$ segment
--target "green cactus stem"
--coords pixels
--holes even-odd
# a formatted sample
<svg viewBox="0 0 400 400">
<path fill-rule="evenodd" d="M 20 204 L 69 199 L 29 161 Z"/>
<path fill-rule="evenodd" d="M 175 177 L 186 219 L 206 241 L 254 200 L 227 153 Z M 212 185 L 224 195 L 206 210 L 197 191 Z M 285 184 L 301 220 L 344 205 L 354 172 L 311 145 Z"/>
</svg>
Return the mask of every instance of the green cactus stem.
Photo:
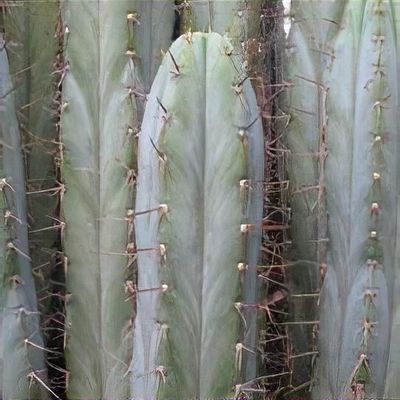
<svg viewBox="0 0 400 400">
<path fill-rule="evenodd" d="M 0 173 L 1 177 L 0 186 L 0 235 L 1 239 L 0 248 L 0 285 L 0 383 L 1 397 L 5 399 L 34 399 L 46 398 L 46 370 L 43 351 L 44 347 L 39 328 L 39 316 L 37 310 L 37 302 L 29 255 L 27 224 L 27 209 L 25 193 L 25 181 L 24 164 L 21 149 L 21 136 L 16 115 L 15 100 L 5 45 L 2 34 L 0 36 L 0 132 L 1 146 Z"/>
<path fill-rule="evenodd" d="M 318 184 L 328 218 L 324 232 L 319 231 L 318 241 L 329 239 L 329 247 L 324 249 L 325 258 L 317 261 L 324 263 L 325 270 L 319 306 L 320 314 L 319 352 L 313 392 L 314 398 L 353 398 L 355 392 L 371 397 L 383 397 L 385 389 L 385 376 L 393 367 L 388 365 L 393 287 L 392 283 L 396 274 L 394 264 L 397 203 L 397 138 L 398 124 L 396 112 L 398 106 L 395 22 L 390 1 L 380 0 L 352 1 L 325 3 L 299 2 L 294 9 L 294 41 L 293 56 L 302 61 L 294 77 L 295 93 L 299 90 L 299 81 L 310 90 L 310 98 L 317 102 L 308 115 L 297 112 L 297 127 L 290 132 L 292 143 L 306 143 L 307 134 L 314 142 L 319 137 L 319 154 Z M 298 176 L 308 171 L 299 163 Z M 302 92 L 304 107 L 309 96 Z"/>
<path fill-rule="evenodd" d="M 227 37 L 234 47 L 233 52 L 238 61 L 239 69 L 247 73 L 253 85 L 257 85 L 255 77 L 259 70 L 259 60 L 255 60 L 254 53 L 259 57 L 260 41 L 260 28 L 259 23 L 262 2 L 258 0 L 250 2 L 239 0 L 230 1 L 222 0 L 214 0 L 206 2 L 199 0 L 183 0 L 178 3 L 177 7 L 180 17 L 180 32 L 200 31 L 207 32 L 216 32 Z M 259 299 L 257 295 L 258 291 L 258 286 L 256 274 L 256 266 L 258 262 L 259 252 L 260 232 L 252 238 L 249 236 L 248 246 L 249 258 L 253 260 L 247 265 L 250 272 L 244 274 L 242 300 L 248 304 L 256 304 Z M 258 335 L 257 328 L 257 315 L 254 310 L 244 307 L 241 312 L 246 321 L 247 328 L 243 342 L 247 347 L 256 348 Z M 246 352 L 243 357 L 243 369 L 242 374 L 244 381 L 249 381 L 257 376 L 257 355 L 252 352 Z M 256 191 L 262 197 L 261 183 Z M 261 177 L 257 176 L 256 180 L 261 181 Z M 254 160 L 251 155 L 249 161 Z M 257 201 L 262 201 L 260 196 Z"/>
<path fill-rule="evenodd" d="M 46 298 L 46 305 L 51 299 L 46 295 L 49 284 L 48 278 L 54 269 L 55 242 L 58 240 L 60 227 L 55 219 L 58 202 L 56 183 L 56 164 L 54 158 L 58 148 L 56 122 L 56 76 L 53 71 L 59 44 L 54 32 L 60 5 L 55 1 L 31 1 L 27 0 L 22 3 L 8 2 L 5 15 L 5 28 L 9 43 L 10 63 L 18 105 L 18 117 L 23 134 L 26 162 L 27 188 L 29 194 L 28 199 L 30 254 L 38 288 L 41 292 L 41 297 Z"/>
<path fill-rule="evenodd" d="M 66 259 L 68 300 L 67 305 L 67 330 L 66 353 L 69 376 L 68 388 L 70 398 L 81 399 L 123 399 L 129 396 L 129 366 L 131 358 L 130 319 L 133 313 L 129 292 L 130 282 L 126 282 L 135 252 L 131 237 L 132 225 L 133 189 L 136 173 L 132 168 L 136 123 L 134 91 L 135 79 L 135 49 L 130 47 L 133 21 L 131 15 L 134 11 L 130 0 L 116 1 L 65 1 L 63 5 L 63 21 L 65 56 L 62 85 L 63 90 L 61 124 L 64 151 L 62 169 L 63 181 L 66 190 L 62 199 L 62 211 L 65 224 L 63 247 Z"/>
<path fill-rule="evenodd" d="M 237 307 L 239 302 L 246 307 L 240 292 L 240 281 L 247 264 L 255 262 L 257 250 L 252 243 L 246 250 L 248 236 L 259 237 L 262 208 L 262 191 L 257 185 L 262 181 L 263 161 L 263 136 L 254 92 L 246 76 L 239 73 L 240 57 L 234 54 L 232 44 L 218 34 L 189 33 L 180 37 L 172 46 L 165 57 L 153 84 L 147 105 L 139 141 L 139 173 L 136 204 L 137 211 L 156 210 L 137 217 L 135 226 L 138 250 L 138 309 L 135 324 L 132 387 L 132 396 L 141 399 L 169 398 L 180 399 L 197 398 L 202 399 L 223 397 L 230 394 L 243 368 L 243 358 L 246 352 L 257 352 L 257 348 L 249 348 L 239 341 L 241 319 Z M 250 196 L 241 196 L 248 182 Z"/>
</svg>

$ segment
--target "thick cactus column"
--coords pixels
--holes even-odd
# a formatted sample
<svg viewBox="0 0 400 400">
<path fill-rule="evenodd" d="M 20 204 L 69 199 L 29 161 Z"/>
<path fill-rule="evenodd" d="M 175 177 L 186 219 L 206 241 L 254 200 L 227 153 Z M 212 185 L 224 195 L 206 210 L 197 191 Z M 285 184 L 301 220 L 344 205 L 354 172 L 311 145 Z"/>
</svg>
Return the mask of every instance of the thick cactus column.
<svg viewBox="0 0 400 400">
<path fill-rule="evenodd" d="M 135 49 L 131 47 L 132 40 L 134 4 L 129 1 L 65 1 L 63 7 L 65 62 L 62 78 L 63 98 L 61 121 L 62 138 L 64 149 L 62 171 L 65 188 L 62 200 L 62 209 L 65 225 L 63 236 L 68 292 L 66 354 L 69 373 L 69 397 L 77 399 L 122 399 L 128 397 L 129 368 L 131 356 L 128 348 L 131 344 L 129 333 L 133 311 L 125 288 L 129 270 L 135 252 L 130 233 L 132 224 L 133 188 L 136 174 L 132 168 L 136 124 L 134 91 L 135 85 Z"/>
<path fill-rule="evenodd" d="M 238 341 L 241 320 L 238 305 L 242 300 L 239 287 L 242 273 L 247 269 L 246 238 L 259 232 L 262 213 L 262 196 L 250 190 L 251 196 L 241 196 L 248 185 L 257 190 L 257 180 L 262 180 L 263 158 L 262 131 L 255 96 L 249 81 L 239 74 L 231 43 L 217 34 L 188 33 L 177 40 L 169 50 L 153 84 L 146 109 L 139 141 L 139 173 L 136 206 L 136 230 L 139 274 L 138 289 L 138 310 L 135 324 L 132 393 L 133 397 L 144 399 L 167 398 L 181 399 L 194 398 L 206 399 L 226 396 L 232 392 L 236 377 L 241 373 L 244 353 L 258 351 Z"/>
</svg>

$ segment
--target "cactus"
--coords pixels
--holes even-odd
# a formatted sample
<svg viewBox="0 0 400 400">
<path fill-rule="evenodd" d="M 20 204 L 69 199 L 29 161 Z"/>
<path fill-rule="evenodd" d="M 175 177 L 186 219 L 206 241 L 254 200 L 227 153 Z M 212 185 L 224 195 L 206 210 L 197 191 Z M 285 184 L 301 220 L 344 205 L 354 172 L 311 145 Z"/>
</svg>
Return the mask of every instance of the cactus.
<svg viewBox="0 0 400 400">
<path fill-rule="evenodd" d="M 58 41 L 54 31 L 55 25 L 59 11 L 59 5 L 53 1 L 29 2 L 25 9 L 25 13 L 29 15 L 29 29 L 25 34 L 30 38 L 24 42 L 29 50 L 29 89 L 28 104 L 23 107 L 26 115 L 24 123 L 25 133 L 27 176 L 27 183 L 28 191 L 32 193 L 28 199 L 28 210 L 30 217 L 30 243 L 32 262 L 36 277 L 40 280 L 40 286 L 46 288 L 51 285 L 48 278 L 54 270 L 56 245 L 59 236 L 60 222 L 57 217 L 58 198 L 55 194 L 57 189 L 57 167 L 59 163 L 57 121 L 57 112 L 54 102 L 57 81 L 52 73 L 58 49 Z"/>
<path fill-rule="evenodd" d="M 329 219 L 317 218 L 318 240 L 329 239 L 329 247 L 319 246 L 320 252 L 316 256 L 305 254 L 325 268 L 319 308 L 320 316 L 319 354 L 315 376 L 314 398 L 352 398 L 356 396 L 382 397 L 385 391 L 385 380 L 388 359 L 390 322 L 393 288 L 391 283 L 396 275 L 394 265 L 395 243 L 395 217 L 397 210 L 397 187 L 396 134 L 398 127 L 396 112 L 398 105 L 395 24 L 390 1 L 370 0 L 365 2 L 295 3 L 294 14 L 299 23 L 294 28 L 294 56 L 300 61 L 294 64 L 295 93 L 305 86 L 315 105 L 307 110 L 312 113 L 302 113 L 304 101 L 294 94 L 292 98 L 292 109 L 295 114 L 289 136 L 293 153 L 307 152 L 296 146 L 301 143 L 315 153 L 317 145 L 307 146 L 307 140 L 318 144 L 319 163 L 309 155 L 297 164 L 296 177 L 316 177 L 317 181 L 306 183 L 318 187 L 318 197 L 313 199 L 307 192 L 302 193 L 302 203 L 295 203 L 294 212 L 305 210 L 307 198 L 320 202 L 323 212 L 329 214 Z M 309 240 L 310 234 L 302 235 Z M 311 271 L 310 277 L 317 275 Z"/>
<path fill-rule="evenodd" d="M 180 16 L 180 24 L 182 32 L 207 31 L 216 32 L 227 37 L 233 45 L 233 52 L 236 56 L 239 68 L 248 75 L 253 84 L 255 80 L 255 69 L 258 73 L 260 60 L 256 60 L 253 54 L 256 47 L 259 51 L 259 22 L 262 1 L 254 0 L 250 3 L 242 0 L 227 1 L 223 0 L 214 0 L 206 2 L 199 0 L 179 1 L 177 6 Z M 258 286 L 256 269 L 259 259 L 259 253 L 260 233 L 249 240 L 248 257 L 252 261 L 248 263 L 249 271 L 245 274 L 242 290 L 242 300 L 248 304 L 256 304 L 259 300 Z M 245 308 L 241 311 L 246 323 L 246 332 L 243 339 L 243 344 L 250 348 L 257 348 L 258 335 L 257 328 L 257 314 L 253 309 Z M 242 376 L 245 381 L 249 381 L 257 377 L 257 356 L 255 352 L 246 352 L 243 356 L 243 366 Z M 254 179 L 262 181 L 262 174 Z M 262 196 L 260 189 L 257 193 Z M 258 201 L 262 201 L 260 196 Z"/>
<path fill-rule="evenodd" d="M 132 168 L 136 124 L 134 90 L 135 81 L 134 52 L 130 46 L 134 12 L 130 0 L 96 2 L 66 1 L 63 6 L 64 40 L 65 46 L 64 53 L 65 61 L 62 86 L 63 90 L 61 122 L 61 134 L 64 148 L 62 176 L 66 190 L 61 199 L 65 228 L 62 239 L 67 273 L 67 325 L 66 354 L 69 373 L 68 391 L 71 398 L 83 399 L 96 398 L 119 399 L 128 398 L 131 301 L 126 301 L 125 284 L 134 253 L 131 235 L 132 227 L 133 185 L 135 181 L 135 172 Z"/>
<path fill-rule="evenodd" d="M 270 376 L 289 382 L 285 391 L 311 390 L 313 398 L 396 397 L 399 393 L 398 243 L 399 239 L 397 136 L 399 5 L 391 0 L 292 0 L 293 19 L 286 65 L 290 83 L 267 78 L 274 60 L 269 54 L 265 18 L 270 18 L 275 0 L 74 1 L 25 1 L 0 6 L 1 25 L 5 25 L 6 45 L 0 28 L 0 397 L 7 399 L 45 399 L 61 395 L 60 378 L 66 380 L 69 399 L 199 399 L 233 397 L 268 384 Z M 271 312 L 267 298 L 261 305 L 257 270 L 275 270 L 275 261 L 258 267 L 263 205 L 269 215 L 269 192 L 264 196 L 264 156 L 274 145 L 265 152 L 262 132 L 276 144 L 281 136 L 273 130 L 283 121 L 276 99 L 283 87 L 291 87 L 283 103 L 290 116 L 285 140 L 290 151 L 291 235 L 293 240 L 287 277 L 291 293 L 288 319 L 279 313 L 274 337 L 286 343 L 286 326 L 291 340 L 287 356 L 288 373 L 279 364 L 285 355 L 278 349 L 275 360 L 266 359 L 268 377 L 258 377 L 258 310 Z M 276 174 L 280 159 L 265 164 L 267 176 Z M 64 310 L 55 303 L 66 301 L 65 332 L 62 328 Z M 41 318 L 48 334 L 43 341 L 40 330 Z M 61 270 L 66 276 L 66 290 L 58 279 Z M 276 285 L 284 285 L 283 265 Z M 279 238 L 268 231 L 263 242 Z M 47 378 L 45 354 L 51 369 Z M 62 331 L 64 343 L 56 336 Z"/>
<path fill-rule="evenodd" d="M 39 398 L 47 388 L 46 382 L 46 371 L 43 352 L 43 341 L 40 333 L 35 286 L 31 270 L 28 245 L 27 220 L 27 210 L 25 194 L 25 179 L 24 166 L 21 148 L 21 136 L 16 116 L 15 99 L 9 71 L 8 59 L 2 34 L 0 40 L 0 99 L 1 181 L 0 200 L 1 208 L 0 229 L 1 233 L 0 264 L 1 277 L 0 342 L 0 388 L 2 398 L 11 399 Z"/>
<path fill-rule="evenodd" d="M 46 295 L 50 285 L 48 278 L 54 270 L 55 252 L 55 244 L 58 240 L 56 213 L 58 203 L 56 194 L 56 161 L 53 157 L 57 150 L 57 113 L 54 104 L 56 81 L 53 73 L 53 64 L 56 60 L 58 45 L 54 32 L 55 25 L 59 11 L 57 2 L 51 1 L 43 1 L 39 2 L 27 1 L 22 8 L 15 3 L 9 3 L 5 17 L 5 24 L 8 46 L 11 56 L 10 67 L 14 78 L 13 83 L 16 92 L 19 121 L 23 135 L 24 150 L 27 168 L 28 209 L 30 229 L 29 233 L 30 247 L 33 269 L 41 297 L 46 299 L 44 310 L 46 312 L 50 298 Z"/>
<path fill-rule="evenodd" d="M 257 21 L 260 15 L 261 0 L 252 1 L 249 5 L 247 1 L 239 0 L 213 0 L 206 2 L 199 0 L 182 0 L 178 7 L 182 15 L 182 26 L 185 31 L 193 31 L 216 32 L 223 35 L 227 34 L 232 42 L 236 45 L 240 45 L 240 41 L 246 40 L 252 36 L 259 28 Z"/>
<path fill-rule="evenodd" d="M 238 342 L 241 308 L 239 286 L 241 270 L 246 266 L 245 249 L 247 237 L 258 237 L 262 210 L 258 188 L 246 189 L 246 181 L 251 186 L 256 185 L 263 170 L 262 130 L 257 112 L 256 100 L 249 81 L 239 74 L 232 45 L 218 34 L 189 33 L 177 39 L 168 52 L 153 83 L 144 117 L 139 143 L 139 171 L 136 205 L 136 231 L 138 258 L 138 307 L 135 325 L 132 376 L 133 398 L 154 399 L 159 389 L 159 398 L 213 398 L 228 395 L 235 382 L 235 375 L 241 373 L 243 353 L 257 351 Z M 252 254 L 250 262 L 255 262 Z"/>
</svg>

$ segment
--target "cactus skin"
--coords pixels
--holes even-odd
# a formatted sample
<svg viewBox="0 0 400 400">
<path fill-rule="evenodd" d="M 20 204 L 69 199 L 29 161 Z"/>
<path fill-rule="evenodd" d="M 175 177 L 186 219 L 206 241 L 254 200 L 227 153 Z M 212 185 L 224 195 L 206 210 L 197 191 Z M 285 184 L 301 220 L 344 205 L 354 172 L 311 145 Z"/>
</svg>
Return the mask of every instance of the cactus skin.
<svg viewBox="0 0 400 400">
<path fill-rule="evenodd" d="M 27 183 L 28 192 L 35 192 L 56 188 L 56 172 L 54 156 L 57 146 L 56 112 L 53 101 L 55 97 L 55 77 L 52 73 L 58 47 L 57 39 L 54 34 L 54 30 L 59 12 L 59 4 L 55 1 L 38 1 L 25 0 L 21 6 L 10 2 L 5 15 L 5 28 L 9 43 L 10 59 L 10 67 L 14 79 L 13 83 L 15 88 L 20 126 L 23 127 Z M 28 208 L 30 232 L 29 237 L 30 253 L 38 290 L 41 294 L 45 293 L 49 285 L 48 279 L 54 268 L 54 245 L 59 236 L 58 230 L 50 227 L 55 224 L 51 217 L 55 217 L 58 200 L 53 191 L 28 195 Z M 47 309 L 47 303 L 43 311 Z"/>
<path fill-rule="evenodd" d="M 248 74 L 254 73 L 258 66 L 250 53 L 254 47 L 258 48 L 259 28 L 262 0 L 252 0 L 250 4 L 242 0 L 213 0 L 206 2 L 199 0 L 179 1 L 178 8 L 180 15 L 181 32 L 196 31 L 212 31 L 228 37 L 234 47 L 234 52 L 237 65 Z M 242 289 L 242 302 L 246 304 L 255 304 L 259 301 L 258 290 L 257 265 L 259 261 L 261 233 L 260 229 L 248 235 L 246 255 L 248 261 L 247 270 L 243 272 Z M 254 309 L 244 307 L 241 312 L 246 322 L 246 328 L 243 334 L 243 344 L 249 348 L 257 348 L 258 337 L 257 324 L 257 314 Z M 245 352 L 243 359 L 242 380 L 246 382 L 257 377 L 257 354 L 253 352 Z M 251 153 L 248 160 L 253 163 L 252 171 L 256 174 L 248 177 L 260 183 L 264 178 L 259 164 L 259 155 Z M 256 190 L 250 190 L 251 196 L 248 200 L 256 203 L 252 205 L 248 204 L 247 210 L 259 210 L 263 201 L 263 193 L 260 188 Z M 256 77 L 251 74 L 250 78 Z"/>
<path fill-rule="evenodd" d="M 29 104 L 25 126 L 29 133 L 25 139 L 28 150 L 26 163 L 28 191 L 38 191 L 56 188 L 56 161 L 53 156 L 57 151 L 58 134 L 56 124 L 54 101 L 56 85 L 55 76 L 52 72 L 58 49 L 58 41 L 54 31 L 59 11 L 59 4 L 55 1 L 30 1 L 24 7 L 30 19 L 28 35 L 29 39 L 25 43 L 29 50 L 30 69 L 29 84 Z M 59 202 L 58 196 L 48 192 L 40 194 L 30 195 L 28 199 L 28 210 L 30 217 L 30 245 L 33 268 L 37 271 L 36 276 L 40 280 L 40 287 L 49 287 L 49 276 L 54 270 L 55 259 L 54 254 L 56 250 L 55 245 L 59 238 L 59 229 L 50 229 L 54 225 L 59 224 L 49 217 L 57 217 L 57 209 Z"/>
<path fill-rule="evenodd" d="M 393 290 L 391 324 L 390 341 L 389 356 L 385 381 L 385 388 L 384 397 L 391 398 L 395 397 L 400 391 L 400 383 L 398 378 L 400 373 L 400 364 L 398 361 L 400 358 L 400 342 L 398 333 L 400 329 L 400 313 L 399 309 L 400 299 L 400 277 L 398 273 L 396 273 L 393 282 Z M 400 231 L 398 227 L 400 226 L 400 199 L 398 195 L 397 200 L 397 223 L 396 242 L 395 263 L 395 267 L 398 267 L 400 258 Z"/>
<path fill-rule="evenodd" d="M 244 41 L 255 38 L 259 31 L 259 21 L 261 10 L 262 0 L 253 0 L 249 5 L 247 1 L 239 0 L 212 0 L 205 2 L 201 0 L 192 0 L 182 1 L 178 7 L 181 14 L 181 31 L 193 31 L 216 32 L 222 35 L 226 34 L 236 47 L 236 51 L 242 51 L 241 45 Z"/>
<path fill-rule="evenodd" d="M 138 252 L 138 312 L 135 324 L 132 393 L 132 397 L 141 399 L 172 398 L 177 399 L 198 398 L 202 399 L 223 397 L 230 393 L 235 382 L 235 351 L 239 330 L 240 318 L 233 304 L 240 299 L 238 262 L 246 262 L 244 255 L 246 235 L 240 233 L 240 224 L 249 222 L 246 217 L 261 220 L 262 207 L 248 214 L 242 212 L 246 206 L 240 196 L 240 180 L 246 179 L 254 166 L 248 164 L 249 148 L 253 149 L 259 167 L 263 170 L 262 128 L 258 117 L 255 95 L 248 80 L 243 81 L 238 75 L 232 55 L 232 45 L 217 33 L 183 35 L 172 46 L 165 58 L 154 81 L 146 109 L 139 141 L 139 177 L 137 189 L 136 210 L 141 211 L 167 204 L 169 212 L 164 216 L 161 211 L 138 216 L 135 225 L 138 248 L 154 250 Z M 237 352 L 236 367 L 240 370 L 240 357 L 243 353 Z M 166 247 L 165 259 L 160 252 L 160 244 Z M 244 137 L 239 136 L 240 129 L 248 127 Z M 169 286 L 164 293 L 162 284 Z M 167 375 L 164 383 L 164 368 Z"/>
<path fill-rule="evenodd" d="M 396 159 L 398 122 L 395 114 L 398 107 L 396 47 L 393 12 L 390 1 L 369 0 L 364 2 L 351 1 L 314 4 L 301 2 L 301 10 L 297 8 L 294 15 L 301 22 L 295 26 L 309 25 L 298 38 L 296 51 L 309 55 L 302 64 L 314 67 L 314 78 L 305 71 L 298 71 L 297 75 L 318 81 L 319 87 L 311 82 L 318 97 L 318 115 L 302 121 L 303 125 L 289 134 L 298 135 L 297 140 L 315 127 L 325 135 L 327 155 L 324 166 L 319 170 L 323 175 L 325 206 L 328 214 L 327 227 L 329 246 L 326 256 L 327 270 L 321 291 L 319 355 L 312 398 L 353 398 L 352 389 L 369 397 L 383 397 L 389 352 L 393 282 L 395 275 L 395 217 L 397 210 L 397 164 Z"/>
<path fill-rule="evenodd" d="M 391 321 L 390 338 L 389 356 L 385 379 L 385 386 L 384 397 L 391 398 L 395 398 L 400 392 L 400 382 L 399 378 L 400 374 L 400 338 L 399 334 L 400 330 L 400 276 L 399 272 L 400 258 L 400 197 L 397 195 L 397 230 L 395 240 L 396 251 L 393 264 L 394 268 L 393 273 L 389 280 L 392 282 L 391 301 L 391 312 L 390 317 Z M 400 42 L 400 3 L 393 1 L 391 4 L 395 26 L 396 39 L 397 47 Z M 399 193 L 400 181 L 400 163 L 397 163 L 397 193 Z M 397 49 L 397 57 L 399 53 L 399 49 Z M 387 144 L 391 147 L 391 141 Z M 390 184 L 394 185 L 394 181 Z M 389 187 L 389 180 L 387 184 Z M 394 86 L 392 91 L 394 91 Z"/>
<path fill-rule="evenodd" d="M 291 197 L 290 201 L 292 213 L 291 227 L 292 245 L 289 258 L 295 261 L 288 273 L 288 281 L 292 294 L 313 293 L 317 292 L 320 284 L 319 270 L 326 261 L 326 245 L 317 241 L 321 238 L 326 238 L 325 198 L 320 180 L 320 172 L 321 164 L 319 154 L 321 144 L 319 118 L 320 98 L 317 84 L 320 80 L 320 53 L 313 48 L 312 36 L 317 43 L 330 34 L 331 24 L 318 25 L 314 22 L 319 11 L 326 11 L 329 2 L 292 1 L 291 8 L 294 21 L 291 26 L 287 69 L 289 79 L 293 84 L 288 97 L 288 111 L 290 121 L 285 138 L 291 154 L 287 164 L 291 190 Z M 293 355 L 315 351 L 313 344 L 313 325 L 304 325 L 295 325 L 289 328 Z M 290 319 L 299 322 L 316 320 L 316 304 L 300 298 L 292 298 L 290 302 Z M 310 356 L 297 358 L 292 363 L 294 385 L 300 385 L 310 380 L 313 361 Z M 333 13 L 331 20 L 335 18 Z"/>
<path fill-rule="evenodd" d="M 64 110 L 61 116 L 62 139 L 65 151 L 62 172 L 66 191 L 62 201 L 62 211 L 65 223 L 63 247 L 67 260 L 67 290 L 71 295 L 67 302 L 67 333 L 66 356 L 70 379 L 68 383 L 68 397 L 76 399 L 127 399 L 129 391 L 130 335 L 131 301 L 127 301 L 124 286 L 131 257 L 128 252 L 132 250 L 129 242 L 127 213 L 133 206 L 133 182 L 136 174 L 132 171 L 134 131 L 136 127 L 135 102 L 132 90 L 135 82 L 132 49 L 128 49 L 133 24 L 127 17 L 133 11 L 131 2 L 127 0 L 117 1 L 65 1 L 63 7 L 65 58 L 67 67 L 63 84 L 63 98 Z"/>
<path fill-rule="evenodd" d="M 137 7 L 139 23 L 135 31 L 135 39 L 138 56 L 140 59 L 140 67 L 141 83 L 146 93 L 148 93 L 159 66 L 162 60 L 162 53 L 168 49 L 172 41 L 175 15 L 174 11 L 175 9 L 173 0 L 166 0 L 162 1 L 156 0 L 148 0 L 144 1 L 137 1 Z"/>
<path fill-rule="evenodd" d="M 35 399 L 46 398 L 42 384 L 46 381 L 46 370 L 44 361 L 43 344 L 39 328 L 39 317 L 37 311 L 37 301 L 29 257 L 27 225 L 27 210 L 25 194 L 25 186 L 24 165 L 21 150 L 21 136 L 16 116 L 15 99 L 10 76 L 8 59 L 2 38 L 0 35 L 0 121 L 1 159 L 0 174 L 11 186 L 2 187 L 0 194 L 1 215 L 0 220 L 1 243 L 0 248 L 0 266 L 1 276 L 0 299 L 1 303 L 0 334 L 0 383 L 1 397 L 5 399 Z M 5 211 L 10 211 L 13 217 L 6 218 Z"/>
</svg>

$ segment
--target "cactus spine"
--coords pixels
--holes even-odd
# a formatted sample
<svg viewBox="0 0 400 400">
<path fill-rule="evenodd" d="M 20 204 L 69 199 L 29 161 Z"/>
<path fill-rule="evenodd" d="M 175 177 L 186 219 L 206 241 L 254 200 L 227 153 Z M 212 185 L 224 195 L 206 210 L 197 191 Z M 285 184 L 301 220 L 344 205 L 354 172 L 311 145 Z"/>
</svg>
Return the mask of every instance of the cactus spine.
<svg viewBox="0 0 400 400">
<path fill-rule="evenodd" d="M 134 343 L 133 374 L 133 396 L 145 399 L 154 399 L 159 385 L 160 398 L 210 398 L 228 395 L 235 382 L 235 377 L 241 370 L 244 353 L 256 351 L 237 342 L 240 317 L 235 307 L 239 294 L 240 268 L 245 262 L 246 237 L 255 227 L 248 222 L 261 218 L 261 206 L 249 216 L 242 213 L 240 182 L 246 178 L 255 165 L 248 162 L 250 148 L 261 153 L 254 156 L 262 172 L 262 133 L 254 94 L 249 81 L 238 75 L 230 42 L 216 33 L 206 34 L 196 33 L 182 36 L 171 47 L 154 81 L 146 109 L 139 142 L 139 175 L 136 204 L 137 212 L 153 208 L 159 211 L 137 216 L 136 227 L 139 277 L 138 309 Z"/>
</svg>

